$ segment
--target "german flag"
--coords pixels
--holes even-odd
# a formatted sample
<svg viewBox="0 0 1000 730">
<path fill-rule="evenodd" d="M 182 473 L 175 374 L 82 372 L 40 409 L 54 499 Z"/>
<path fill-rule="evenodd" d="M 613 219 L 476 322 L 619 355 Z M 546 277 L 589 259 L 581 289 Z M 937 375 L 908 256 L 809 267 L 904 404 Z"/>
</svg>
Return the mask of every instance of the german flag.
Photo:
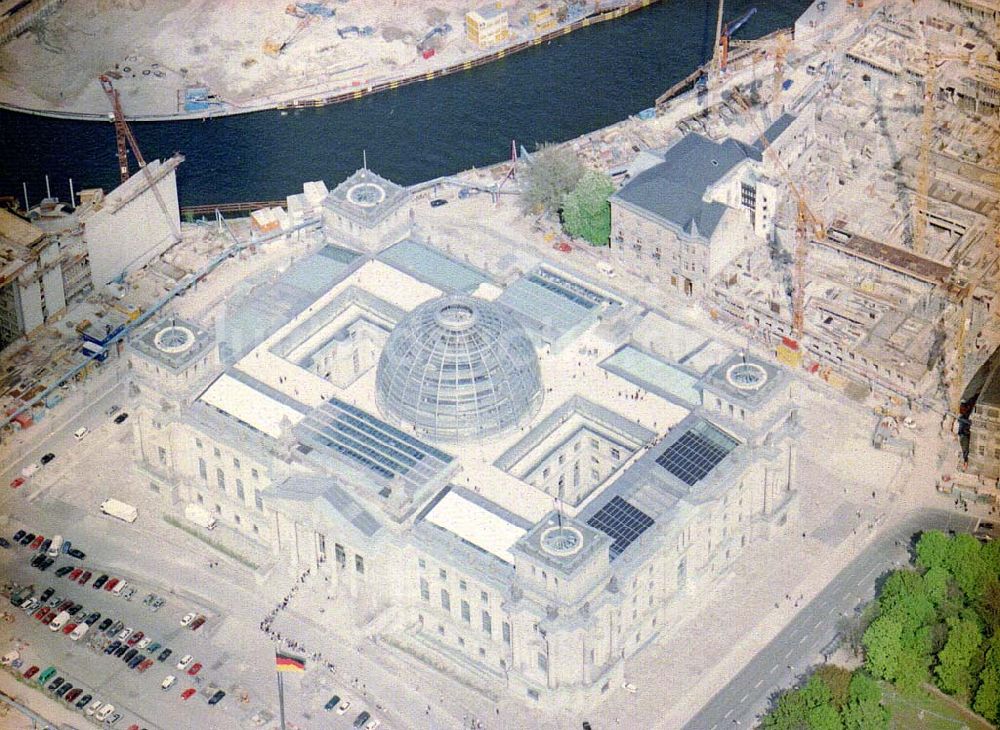
<svg viewBox="0 0 1000 730">
<path fill-rule="evenodd" d="M 305 659 L 288 653 L 278 651 L 276 654 L 276 671 L 281 672 L 305 672 Z"/>
</svg>

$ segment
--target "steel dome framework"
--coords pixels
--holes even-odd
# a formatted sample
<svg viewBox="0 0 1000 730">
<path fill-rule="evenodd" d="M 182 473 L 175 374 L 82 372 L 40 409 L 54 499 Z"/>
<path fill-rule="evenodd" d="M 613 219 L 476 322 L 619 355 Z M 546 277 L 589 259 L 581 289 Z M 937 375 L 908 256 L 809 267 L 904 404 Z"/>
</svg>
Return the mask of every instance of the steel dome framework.
<svg viewBox="0 0 1000 730">
<path fill-rule="evenodd" d="M 477 440 L 509 430 L 529 420 L 540 407 L 543 397 L 540 369 L 534 347 L 521 326 L 506 310 L 491 302 L 466 295 L 450 295 L 424 303 L 411 312 L 392 332 L 381 354 L 376 379 L 376 401 L 382 413 L 397 425 L 408 425 L 429 437 L 447 441 Z"/>
</svg>

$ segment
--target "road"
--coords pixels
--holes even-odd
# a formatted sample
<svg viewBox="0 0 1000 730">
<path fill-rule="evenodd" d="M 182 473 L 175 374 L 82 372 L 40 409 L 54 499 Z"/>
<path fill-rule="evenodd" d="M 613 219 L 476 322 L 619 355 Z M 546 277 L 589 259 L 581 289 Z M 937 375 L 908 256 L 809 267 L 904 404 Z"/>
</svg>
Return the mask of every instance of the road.
<svg viewBox="0 0 1000 730">
<path fill-rule="evenodd" d="M 728 727 L 753 727 L 757 716 L 766 710 L 768 700 L 774 691 L 791 686 L 799 675 L 822 659 L 820 652 L 835 636 L 839 619 L 852 613 L 857 605 L 871 599 L 874 595 L 876 581 L 898 561 L 907 559 L 904 549 L 896 544 L 900 539 L 906 544 L 915 532 L 928 529 L 972 530 L 977 518 L 945 511 L 927 509 L 914 515 L 882 534 L 834 578 L 820 594 L 802 609 L 796 617 L 684 726 L 684 730 L 721 730 Z"/>
</svg>

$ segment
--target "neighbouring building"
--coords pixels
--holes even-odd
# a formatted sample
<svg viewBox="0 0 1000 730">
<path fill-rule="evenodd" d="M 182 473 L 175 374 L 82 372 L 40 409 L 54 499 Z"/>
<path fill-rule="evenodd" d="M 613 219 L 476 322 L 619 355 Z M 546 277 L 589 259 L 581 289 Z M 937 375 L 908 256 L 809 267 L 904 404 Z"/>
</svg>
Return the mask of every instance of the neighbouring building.
<svg viewBox="0 0 1000 730">
<path fill-rule="evenodd" d="M 494 5 L 486 5 L 476 10 L 470 11 L 466 14 L 466 33 L 468 40 L 480 48 L 488 48 L 505 42 L 509 37 L 508 20 L 508 13 L 498 3 Z"/>
<path fill-rule="evenodd" d="M 970 471 L 987 478 L 996 479 L 1000 478 L 1000 363 L 994 365 L 985 382 L 972 412 L 969 445 L 968 462 Z"/>
</svg>

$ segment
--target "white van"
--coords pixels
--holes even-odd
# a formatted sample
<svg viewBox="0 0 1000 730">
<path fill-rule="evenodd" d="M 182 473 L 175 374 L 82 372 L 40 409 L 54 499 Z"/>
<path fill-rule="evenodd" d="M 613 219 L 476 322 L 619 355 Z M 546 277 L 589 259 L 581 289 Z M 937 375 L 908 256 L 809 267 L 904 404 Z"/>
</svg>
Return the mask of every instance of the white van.
<svg viewBox="0 0 1000 730">
<path fill-rule="evenodd" d="M 74 433 L 74 438 L 78 441 L 82 440 L 90 431 L 85 427 L 81 427 L 76 431 Z"/>
<path fill-rule="evenodd" d="M 61 535 L 57 535 L 52 538 L 50 546 L 47 552 L 48 557 L 55 558 L 60 555 L 63 543 L 63 539 Z"/>
<path fill-rule="evenodd" d="M 86 634 L 90 627 L 87 623 L 81 623 L 69 634 L 72 641 L 77 641 L 81 638 Z"/>
<path fill-rule="evenodd" d="M 61 611 L 49 625 L 49 630 L 55 632 L 62 628 L 70 618 L 70 614 L 65 611 Z"/>
<path fill-rule="evenodd" d="M 120 580 L 115 586 L 112 591 L 112 595 L 121 595 L 122 591 L 128 586 L 128 582 L 124 580 Z"/>
</svg>

